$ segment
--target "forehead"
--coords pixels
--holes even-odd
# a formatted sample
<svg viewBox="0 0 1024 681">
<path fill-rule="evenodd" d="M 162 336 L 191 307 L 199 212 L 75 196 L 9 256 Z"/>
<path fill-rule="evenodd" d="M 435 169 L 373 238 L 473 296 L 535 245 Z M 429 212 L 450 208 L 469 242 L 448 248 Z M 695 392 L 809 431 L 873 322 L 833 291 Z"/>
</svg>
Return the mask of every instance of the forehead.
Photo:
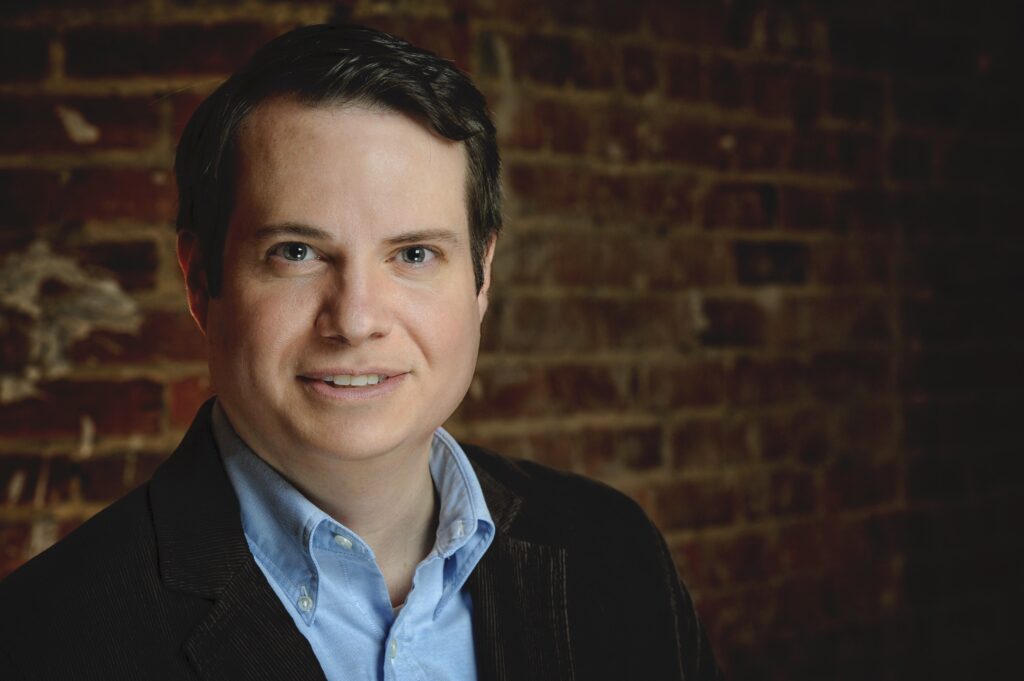
<svg viewBox="0 0 1024 681">
<path fill-rule="evenodd" d="M 351 220 L 379 226 L 408 222 L 418 215 L 434 220 L 466 222 L 466 145 L 443 138 L 410 116 L 378 107 L 356 104 L 312 106 L 279 97 L 262 104 L 248 116 L 239 133 L 236 149 L 236 209 L 256 213 L 259 220 L 304 220 L 343 224 Z"/>
</svg>

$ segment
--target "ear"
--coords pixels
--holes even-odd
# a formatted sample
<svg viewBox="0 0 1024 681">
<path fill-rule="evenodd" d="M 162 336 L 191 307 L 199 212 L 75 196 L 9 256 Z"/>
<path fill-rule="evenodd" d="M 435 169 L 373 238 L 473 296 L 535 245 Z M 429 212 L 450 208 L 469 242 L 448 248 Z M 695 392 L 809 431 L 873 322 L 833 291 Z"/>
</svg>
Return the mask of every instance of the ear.
<svg viewBox="0 0 1024 681">
<path fill-rule="evenodd" d="M 488 293 L 491 281 L 491 268 L 495 247 L 497 240 L 497 236 L 493 236 L 490 240 L 483 258 L 483 281 L 479 292 L 477 298 L 480 320 L 482 321 L 487 310 L 488 306 Z"/>
<path fill-rule="evenodd" d="M 184 279 L 190 313 L 202 333 L 206 334 L 209 297 L 208 288 L 201 250 L 198 238 L 191 232 L 183 231 L 178 233 L 176 250 L 178 262 Z"/>
</svg>

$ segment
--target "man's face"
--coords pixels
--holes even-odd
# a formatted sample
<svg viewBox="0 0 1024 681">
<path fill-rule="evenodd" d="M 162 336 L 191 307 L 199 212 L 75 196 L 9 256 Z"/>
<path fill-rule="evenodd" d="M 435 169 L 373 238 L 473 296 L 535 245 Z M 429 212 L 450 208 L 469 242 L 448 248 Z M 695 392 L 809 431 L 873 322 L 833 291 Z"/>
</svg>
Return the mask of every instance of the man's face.
<svg viewBox="0 0 1024 681">
<path fill-rule="evenodd" d="M 486 300 L 486 284 L 478 294 L 475 288 L 465 196 L 466 161 L 463 146 L 437 136 L 405 115 L 355 106 L 314 108 L 287 100 L 271 100 L 251 114 L 239 136 L 236 193 L 224 251 L 224 275 L 221 296 L 209 300 L 205 316 L 211 375 L 220 400 L 239 435 L 263 457 L 285 471 L 308 465 L 318 456 L 349 460 L 427 451 L 433 430 L 448 418 L 466 394 L 474 370 Z"/>
</svg>

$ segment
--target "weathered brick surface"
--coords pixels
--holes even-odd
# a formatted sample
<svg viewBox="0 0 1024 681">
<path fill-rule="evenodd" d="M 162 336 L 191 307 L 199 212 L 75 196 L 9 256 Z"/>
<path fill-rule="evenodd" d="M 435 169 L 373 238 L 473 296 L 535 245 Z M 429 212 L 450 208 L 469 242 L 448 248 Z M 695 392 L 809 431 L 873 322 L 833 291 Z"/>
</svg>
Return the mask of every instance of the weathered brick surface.
<svg viewBox="0 0 1024 681">
<path fill-rule="evenodd" d="M 149 477 L 211 393 L 202 338 L 184 308 L 170 233 L 176 210 L 172 148 L 198 102 L 263 41 L 316 15 L 369 22 L 441 53 L 479 79 L 494 111 L 505 156 L 506 234 L 499 246 L 479 370 L 453 429 L 499 451 L 600 478 L 636 498 L 663 530 L 731 679 L 988 678 L 1015 648 L 1009 602 L 1020 595 L 1014 559 L 1023 546 L 1017 388 L 1022 380 L 1021 261 L 1022 51 L 1009 30 L 1024 18 L 1016 4 L 843 3 L 494 0 L 428 3 L 47 0 L 0 4 L 0 268 L 9 267 L 37 239 L 137 300 L 140 323 L 135 333 L 96 329 L 62 347 L 49 379 L 36 380 L 40 328 L 58 332 L 60 322 L 21 300 L 0 303 L 0 368 L 6 385 L 36 385 L 37 395 L 0 402 L 0 574 L 5 574 L 101 507 Z M 44 293 L 69 284 L 51 279 Z"/>
</svg>

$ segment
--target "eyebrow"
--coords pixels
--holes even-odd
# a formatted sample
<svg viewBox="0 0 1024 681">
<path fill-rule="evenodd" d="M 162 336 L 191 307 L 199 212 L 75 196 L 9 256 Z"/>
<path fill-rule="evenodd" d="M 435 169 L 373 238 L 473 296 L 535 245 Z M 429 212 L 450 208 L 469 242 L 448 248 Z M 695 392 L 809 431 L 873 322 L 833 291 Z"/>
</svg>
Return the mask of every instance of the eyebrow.
<svg viewBox="0 0 1024 681">
<path fill-rule="evenodd" d="M 330 233 L 320 228 L 300 223 L 289 223 L 291 222 L 264 226 L 256 230 L 255 236 L 257 240 L 262 240 L 277 237 L 287 236 L 313 240 L 330 241 L 334 238 Z M 415 244 L 421 242 L 443 242 L 453 245 L 459 245 L 462 241 L 455 231 L 447 229 L 424 229 L 405 232 L 387 238 L 383 241 L 389 245 Z"/>
</svg>

